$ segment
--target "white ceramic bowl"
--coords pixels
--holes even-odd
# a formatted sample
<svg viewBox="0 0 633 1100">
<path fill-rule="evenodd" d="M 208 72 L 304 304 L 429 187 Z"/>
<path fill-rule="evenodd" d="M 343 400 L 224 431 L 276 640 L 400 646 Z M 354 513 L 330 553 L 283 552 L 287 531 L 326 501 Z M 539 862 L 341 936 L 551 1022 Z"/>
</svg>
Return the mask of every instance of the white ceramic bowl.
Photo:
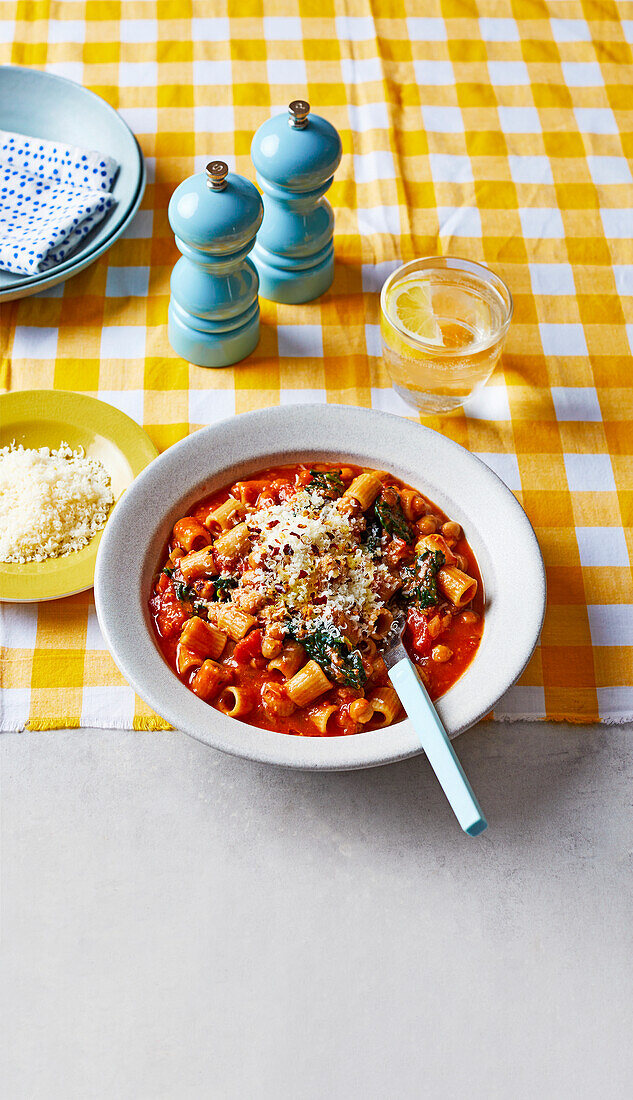
<svg viewBox="0 0 633 1100">
<path fill-rule="evenodd" d="M 200 700 L 181 683 L 163 658 L 154 637 L 148 607 L 152 582 L 160 566 L 171 527 L 196 501 L 223 485 L 270 465 L 306 460 L 341 460 L 386 469 L 420 490 L 462 525 L 478 560 L 486 592 L 486 617 L 482 641 L 472 664 L 454 686 L 438 701 L 437 710 L 452 737 L 484 717 L 522 672 L 537 643 L 545 608 L 545 575 L 540 550 L 531 525 L 514 496 L 489 468 L 454 442 L 419 424 L 386 414 L 346 406 L 308 405 L 276 407 L 235 417 L 199 431 L 167 450 L 140 474 L 117 505 L 103 533 L 96 566 L 95 597 L 99 621 L 108 646 L 124 676 L 149 705 L 174 726 L 217 749 L 260 761 L 305 769 L 333 770 L 369 767 L 402 759 L 422 751 L 408 719 L 380 730 L 333 738 L 303 737 L 262 730 L 230 718 Z"/>
</svg>

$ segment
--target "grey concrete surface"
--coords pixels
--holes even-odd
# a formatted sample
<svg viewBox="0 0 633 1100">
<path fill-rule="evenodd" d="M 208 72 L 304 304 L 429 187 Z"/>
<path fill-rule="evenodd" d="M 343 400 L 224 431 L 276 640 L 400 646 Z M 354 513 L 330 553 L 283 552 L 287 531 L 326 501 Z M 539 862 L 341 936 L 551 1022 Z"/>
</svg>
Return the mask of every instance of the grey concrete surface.
<svg viewBox="0 0 633 1100">
<path fill-rule="evenodd" d="M 234 1100 L 394 1100 L 628 1098 L 633 1094 L 633 728 L 483 725 L 458 740 L 458 749 L 491 823 L 487 834 L 473 841 L 460 833 L 423 759 L 378 770 L 323 776 L 270 769 L 216 753 L 180 735 L 87 731 L 3 735 L 0 739 L 2 814 L 2 1000 L 0 1091 L 3 1100 Z"/>
</svg>

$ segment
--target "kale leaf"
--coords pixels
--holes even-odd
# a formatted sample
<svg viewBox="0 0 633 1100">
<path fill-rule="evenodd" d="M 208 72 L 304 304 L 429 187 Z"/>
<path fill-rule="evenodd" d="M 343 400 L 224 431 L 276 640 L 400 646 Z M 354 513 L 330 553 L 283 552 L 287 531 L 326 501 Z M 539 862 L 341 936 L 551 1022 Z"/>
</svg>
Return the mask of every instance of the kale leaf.
<svg viewBox="0 0 633 1100">
<path fill-rule="evenodd" d="M 366 528 L 361 537 L 361 541 L 370 555 L 375 558 L 381 556 L 381 546 L 382 526 L 376 516 L 371 516 L 367 521 Z"/>
<path fill-rule="evenodd" d="M 238 580 L 231 576 L 218 576 L 213 579 L 216 601 L 225 602 L 230 598 L 230 593 L 238 584 Z M 183 582 L 179 581 L 174 581 L 174 588 L 177 599 L 182 602 L 192 602 L 195 607 L 199 605 L 204 608 L 205 604 L 194 587 Z M 173 571 L 162 570 L 169 576 L 173 577 Z"/>
<path fill-rule="evenodd" d="M 231 591 L 237 587 L 238 583 L 237 577 L 228 576 L 216 576 L 213 580 L 216 601 L 225 602 L 229 600 Z"/>
<path fill-rule="evenodd" d="M 198 598 L 195 590 L 190 586 L 182 582 L 176 581 L 174 584 L 175 593 L 178 600 L 182 602 L 192 602 Z"/>
<path fill-rule="evenodd" d="M 316 488 L 325 496 L 333 499 L 341 495 L 344 491 L 345 486 L 342 480 L 340 470 L 320 471 L 311 469 L 310 472 L 312 479 L 310 486 Z"/>
<path fill-rule="evenodd" d="M 290 635 L 304 646 L 309 657 L 318 663 L 329 678 L 340 684 L 360 689 L 367 679 L 360 652 L 351 648 L 342 635 L 335 630 L 328 630 L 323 626 L 317 626 L 312 632 L 307 625 L 290 630 Z"/>
<path fill-rule="evenodd" d="M 205 600 L 201 598 L 199 594 L 194 587 L 183 582 L 179 581 L 173 581 L 176 597 L 181 602 L 190 603 L 197 614 L 205 618 L 207 614 L 207 606 Z"/>
<path fill-rule="evenodd" d="M 437 587 L 437 574 L 445 563 L 445 555 L 440 551 L 434 551 L 426 550 L 423 554 L 417 557 L 413 566 L 404 569 L 405 581 L 401 590 L 401 595 L 406 602 L 415 604 L 419 608 L 424 609 L 437 605 L 439 598 Z"/>
<path fill-rule="evenodd" d="M 374 503 L 374 512 L 382 527 L 388 532 L 408 543 L 412 543 L 414 535 L 404 515 L 399 498 L 391 505 L 385 498 L 383 493 Z"/>
</svg>

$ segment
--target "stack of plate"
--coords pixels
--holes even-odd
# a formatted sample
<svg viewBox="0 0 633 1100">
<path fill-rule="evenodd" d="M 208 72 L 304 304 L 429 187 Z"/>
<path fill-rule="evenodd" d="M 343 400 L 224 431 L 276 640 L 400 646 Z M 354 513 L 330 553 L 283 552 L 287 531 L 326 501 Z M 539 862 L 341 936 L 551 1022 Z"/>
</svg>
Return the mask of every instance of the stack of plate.
<svg viewBox="0 0 633 1100">
<path fill-rule="evenodd" d="M 0 301 L 17 299 L 38 293 L 67 279 L 93 262 L 124 232 L 139 207 L 145 189 L 146 175 L 142 153 L 134 135 L 118 113 L 100 97 L 70 80 L 35 70 L 14 66 L 0 66 L 0 129 L 63 142 L 96 150 L 115 159 L 120 167 L 111 192 L 118 201 L 70 257 L 45 272 L 29 276 L 0 271 Z"/>
</svg>

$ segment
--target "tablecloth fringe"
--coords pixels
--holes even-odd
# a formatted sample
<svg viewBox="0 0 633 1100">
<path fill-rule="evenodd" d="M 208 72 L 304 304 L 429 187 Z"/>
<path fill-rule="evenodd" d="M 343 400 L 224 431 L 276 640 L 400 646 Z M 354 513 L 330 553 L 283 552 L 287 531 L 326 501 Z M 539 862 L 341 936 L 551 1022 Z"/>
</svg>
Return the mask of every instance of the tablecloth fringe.
<svg viewBox="0 0 633 1100">
<path fill-rule="evenodd" d="M 135 719 L 132 727 L 128 723 L 117 721 L 90 722 L 85 728 L 104 729 L 111 729 L 146 732 L 159 731 L 169 731 L 174 729 L 160 718 L 146 717 L 140 717 Z M 74 719 L 31 719 L 24 723 L 5 727 L 6 731 L 44 731 L 58 729 L 80 728 L 82 724 L 80 720 Z"/>
<path fill-rule="evenodd" d="M 482 721 L 497 723 L 534 722 L 543 722 L 566 723 L 574 725 L 616 725 L 633 723 L 633 711 L 621 714 L 605 716 L 597 719 L 584 716 L 550 715 L 545 718 L 537 718 L 533 715 L 525 714 L 498 715 L 484 719 Z M 4 723 L 0 726 L 0 732 L 33 732 L 66 729 L 81 728 L 82 724 L 80 719 L 32 719 L 26 722 Z M 110 729 L 143 732 L 167 732 L 174 731 L 175 727 L 169 725 L 159 718 L 147 717 L 135 719 L 132 727 L 126 723 L 114 721 L 92 722 L 84 728 L 91 729 Z"/>
</svg>

